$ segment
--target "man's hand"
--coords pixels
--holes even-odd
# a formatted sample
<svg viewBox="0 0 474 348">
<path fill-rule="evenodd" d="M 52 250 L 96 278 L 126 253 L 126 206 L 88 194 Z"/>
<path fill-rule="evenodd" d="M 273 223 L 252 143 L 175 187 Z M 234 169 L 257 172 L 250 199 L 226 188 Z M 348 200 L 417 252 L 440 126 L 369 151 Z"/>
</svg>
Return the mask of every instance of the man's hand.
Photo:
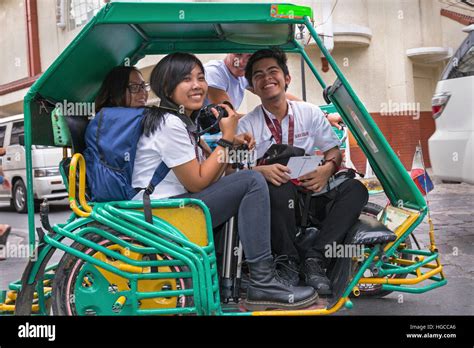
<svg viewBox="0 0 474 348">
<path fill-rule="evenodd" d="M 323 189 L 328 182 L 333 172 L 333 163 L 328 163 L 321 166 L 316 169 L 316 170 L 302 176 L 298 178 L 298 179 L 303 187 L 314 192 L 318 192 Z"/>
<path fill-rule="evenodd" d="M 340 115 L 336 113 L 332 113 L 327 115 L 327 118 L 330 124 L 340 130 L 342 129 L 342 126 L 338 123 L 343 122 L 343 121 Z"/>
<path fill-rule="evenodd" d="M 276 186 L 280 186 L 283 184 L 287 183 L 290 179 L 289 173 L 291 172 L 289 168 L 283 165 L 279 164 L 268 165 L 258 166 L 253 169 L 262 173 L 266 180 Z"/>
</svg>

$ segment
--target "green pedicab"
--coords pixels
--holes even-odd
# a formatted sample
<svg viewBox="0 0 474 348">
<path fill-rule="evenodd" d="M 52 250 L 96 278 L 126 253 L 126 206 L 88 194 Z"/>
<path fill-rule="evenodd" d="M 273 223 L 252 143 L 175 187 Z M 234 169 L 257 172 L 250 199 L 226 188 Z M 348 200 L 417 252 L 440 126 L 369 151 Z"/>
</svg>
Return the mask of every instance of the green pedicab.
<svg viewBox="0 0 474 348">
<path fill-rule="evenodd" d="M 311 8 L 286 4 L 208 3 L 109 3 L 95 16 L 32 87 L 24 101 L 28 196 L 29 242 L 34 253 L 20 280 L 11 284 L 8 292 L 0 292 L 0 313 L 33 314 L 52 314 L 67 315 L 163 315 L 182 314 L 205 315 L 316 315 L 329 314 L 353 305 L 349 297 L 360 295 L 363 285 L 373 285 L 386 292 L 395 291 L 421 293 L 446 284 L 431 228 L 429 250 L 412 250 L 407 242 L 410 235 L 427 214 L 426 202 L 373 120 L 318 37 L 314 28 Z M 364 247 L 364 257 L 341 264 L 335 271 L 346 280 L 334 289 L 334 296 L 324 306 L 295 311 L 244 312 L 237 307 L 222 304 L 219 283 L 219 275 L 209 211 L 202 201 L 191 199 L 152 200 L 153 224 L 145 222 L 142 201 L 94 203 L 87 200 L 85 164 L 81 152 L 84 146 L 83 135 L 88 117 L 60 115 L 54 105 L 64 101 L 76 103 L 92 102 L 107 72 L 116 65 L 134 65 L 145 56 L 180 51 L 198 53 L 252 52 L 269 46 L 277 46 L 287 52 L 301 54 L 322 88 L 327 99 L 340 114 L 367 157 L 390 202 L 377 216 L 363 216 L 354 228 L 358 231 L 354 242 Z M 46 203 L 41 206 L 42 229 L 35 226 L 32 178 L 31 145 L 61 146 L 65 148 L 65 156 L 60 165 L 68 189 L 72 216 L 64 223 L 50 226 Z M 297 25 L 306 27 L 337 76 L 330 86 L 325 83 L 301 45 L 294 37 Z M 57 249 L 65 252 L 59 264 L 47 265 Z M 66 147 L 71 149 L 72 157 L 68 157 Z"/>
</svg>

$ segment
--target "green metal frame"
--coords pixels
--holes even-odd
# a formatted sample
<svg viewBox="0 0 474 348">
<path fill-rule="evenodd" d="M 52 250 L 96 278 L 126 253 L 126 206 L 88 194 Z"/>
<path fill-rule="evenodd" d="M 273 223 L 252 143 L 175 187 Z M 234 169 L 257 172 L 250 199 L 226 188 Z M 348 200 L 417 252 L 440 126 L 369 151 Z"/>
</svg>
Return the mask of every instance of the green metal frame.
<svg viewBox="0 0 474 348">
<path fill-rule="evenodd" d="M 419 219 L 384 253 L 390 257 L 400 252 L 424 255 L 426 259 L 404 268 L 375 258 L 381 255 L 381 246 L 377 245 L 367 251 L 367 257 L 342 295 L 346 299 L 368 268 L 375 263 L 385 277 L 396 274 L 411 274 L 428 263 L 438 259 L 438 253 L 433 251 L 400 250 L 400 246 L 426 216 L 426 202 L 366 109 L 319 38 L 312 24 L 311 8 L 287 4 L 171 3 L 162 4 L 150 3 L 112 3 L 105 6 L 86 26 L 31 88 L 24 100 L 29 232 L 30 247 L 35 248 L 35 234 L 31 148 L 33 144 L 54 145 L 51 118 L 41 118 L 40 98 L 58 102 L 63 98 L 72 101 L 92 101 L 100 83 L 111 67 L 122 64 L 127 57 L 132 66 L 146 55 L 184 51 L 200 53 L 253 52 L 263 47 L 278 46 L 285 51 L 301 54 L 322 88 L 328 87 L 302 46 L 294 38 L 294 25 L 301 24 L 305 26 L 337 76 L 335 83 L 329 89 L 329 98 L 333 104 L 323 107 L 328 110 L 337 110 L 362 148 L 392 204 L 420 211 Z M 140 201 L 95 203 L 90 218 L 81 218 L 73 214 L 65 224 L 58 224 L 53 227 L 54 234 L 45 234 L 38 261 L 34 263 L 26 284 L 33 284 L 43 261 L 54 248 L 75 256 L 85 262 L 84 272 L 102 268 L 130 281 L 131 291 L 119 292 L 100 299 L 110 304 L 124 295 L 127 299 L 120 314 L 143 314 L 252 315 L 248 313 L 223 312 L 220 304 L 217 267 L 209 211 L 201 201 L 189 199 L 152 201 L 152 208 L 166 208 L 192 204 L 200 207 L 205 215 L 209 245 L 201 247 L 193 243 L 171 224 L 157 217 L 153 217 L 153 225 L 147 223 L 139 210 L 143 207 Z M 180 272 L 139 274 L 123 271 L 61 242 L 66 237 L 107 256 L 137 267 L 162 266 L 185 267 L 190 271 Z M 137 292 L 137 283 L 140 279 L 187 278 L 192 279 L 192 288 L 172 291 Z M 172 260 L 136 261 L 83 237 L 90 233 L 99 235 L 121 246 L 142 254 L 169 254 Z M 194 307 L 144 310 L 138 307 L 139 299 L 193 295 Z M 444 277 L 432 277 L 434 284 L 421 288 L 384 284 L 383 289 L 418 293 L 446 284 Z M 247 26 L 257 24 L 268 33 L 274 29 L 278 34 L 269 34 L 263 42 L 251 33 L 242 35 L 234 29 L 243 24 Z M 39 296 L 40 314 L 47 314 L 46 301 L 43 291 L 42 279 L 54 277 L 55 266 L 51 266 L 35 288 Z M 88 226 L 92 222 L 96 222 L 134 240 L 139 246 L 122 239 L 104 229 Z M 88 65 L 86 71 L 76 68 L 86 59 L 94 59 L 95 65 Z M 102 39 L 112 32 L 122 37 L 120 42 Z M 64 79 L 72 68 L 78 70 L 71 79 Z M 10 286 L 11 290 L 19 291 L 22 285 L 17 282 Z M 74 87 L 69 89 L 72 78 Z"/>
</svg>

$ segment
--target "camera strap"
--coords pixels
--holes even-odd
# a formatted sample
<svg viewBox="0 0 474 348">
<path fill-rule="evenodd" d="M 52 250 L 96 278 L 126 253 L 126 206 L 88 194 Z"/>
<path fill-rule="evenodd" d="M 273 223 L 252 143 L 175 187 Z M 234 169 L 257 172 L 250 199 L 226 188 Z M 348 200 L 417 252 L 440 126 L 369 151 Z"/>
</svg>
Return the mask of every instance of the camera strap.
<svg viewBox="0 0 474 348">
<path fill-rule="evenodd" d="M 176 109 L 161 105 L 158 107 L 161 108 L 171 112 L 171 113 L 179 118 L 185 125 L 192 144 L 193 144 L 195 149 L 196 159 L 200 159 L 198 150 L 198 146 L 201 147 L 200 142 L 200 135 L 198 131 L 198 127 L 192 119 L 192 118 L 185 115 L 181 113 Z"/>
</svg>

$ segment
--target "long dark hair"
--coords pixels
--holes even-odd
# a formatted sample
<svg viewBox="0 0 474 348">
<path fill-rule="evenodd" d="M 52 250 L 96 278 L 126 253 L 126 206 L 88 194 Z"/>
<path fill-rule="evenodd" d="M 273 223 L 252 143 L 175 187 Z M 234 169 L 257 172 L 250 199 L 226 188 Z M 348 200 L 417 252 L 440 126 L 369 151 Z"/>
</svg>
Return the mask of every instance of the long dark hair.
<svg viewBox="0 0 474 348">
<path fill-rule="evenodd" d="M 95 101 L 95 108 L 96 114 L 102 107 L 111 107 L 126 106 L 126 91 L 128 87 L 129 78 L 132 71 L 140 72 L 137 68 L 126 66 L 116 66 L 107 75 L 102 84 Z"/>
<path fill-rule="evenodd" d="M 187 53 L 177 52 L 165 56 L 154 68 L 151 74 L 150 81 L 151 88 L 156 96 L 160 98 L 160 107 L 149 107 L 145 114 L 143 126 L 145 135 L 149 136 L 159 127 L 164 115 L 169 112 L 177 114 L 180 112 L 179 107 L 171 100 L 171 96 L 177 85 L 183 81 L 186 76 L 190 74 L 196 65 L 204 72 L 204 68 L 202 63 L 195 55 Z"/>
</svg>

